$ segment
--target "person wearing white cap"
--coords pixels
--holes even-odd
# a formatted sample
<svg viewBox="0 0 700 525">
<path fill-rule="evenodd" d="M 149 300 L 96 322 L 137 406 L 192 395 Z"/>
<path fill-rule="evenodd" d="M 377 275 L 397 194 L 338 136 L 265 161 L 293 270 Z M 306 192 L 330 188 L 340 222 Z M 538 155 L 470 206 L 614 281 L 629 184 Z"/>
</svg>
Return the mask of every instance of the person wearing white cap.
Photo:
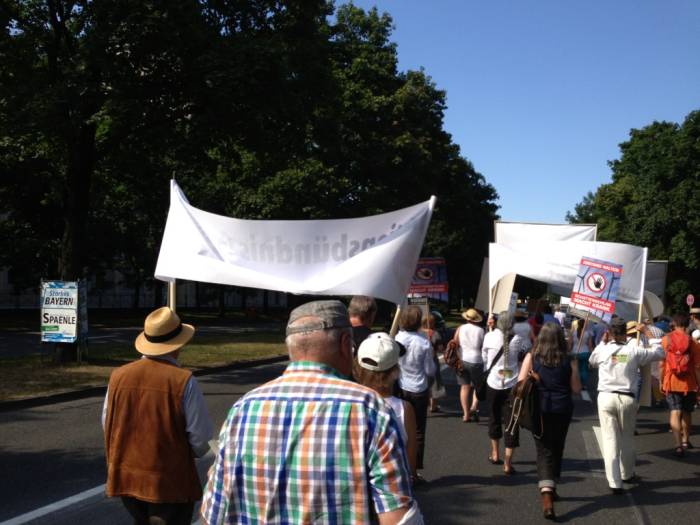
<svg viewBox="0 0 700 525">
<path fill-rule="evenodd" d="M 406 351 L 387 334 L 381 332 L 369 335 L 361 344 L 357 352 L 357 358 L 353 367 L 353 374 L 358 383 L 373 389 L 390 405 L 400 423 L 408 461 L 414 483 L 416 479 L 416 422 L 415 413 L 411 404 L 393 395 L 393 387 L 400 374 L 399 365 L 399 357 Z"/>
<path fill-rule="evenodd" d="M 108 497 L 119 497 L 136 523 L 190 523 L 195 503 L 202 495 L 201 485 L 195 465 L 194 458 L 203 456 L 209 449 L 208 442 L 212 438 L 213 429 L 202 393 L 191 371 L 181 368 L 177 361 L 181 348 L 189 342 L 195 331 L 193 326 L 182 323 L 176 313 L 167 307 L 161 307 L 147 316 L 143 330 L 135 341 L 136 350 L 142 354 L 142 358 L 115 370 L 111 375 L 102 414 L 107 464 L 106 493 Z"/>
</svg>

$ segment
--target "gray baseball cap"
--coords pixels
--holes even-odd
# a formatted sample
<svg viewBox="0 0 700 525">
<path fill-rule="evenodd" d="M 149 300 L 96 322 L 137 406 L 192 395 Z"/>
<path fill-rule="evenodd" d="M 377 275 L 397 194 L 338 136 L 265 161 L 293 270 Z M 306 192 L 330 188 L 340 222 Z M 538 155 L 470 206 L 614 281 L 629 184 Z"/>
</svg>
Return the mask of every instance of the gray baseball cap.
<svg viewBox="0 0 700 525">
<path fill-rule="evenodd" d="M 286 335 L 290 335 L 298 333 L 337 328 L 347 328 L 351 327 L 349 316 L 346 306 L 341 302 L 337 300 L 324 300 L 310 302 L 295 308 L 290 314 L 286 330 Z M 301 325 L 291 327 L 296 321 L 305 317 L 314 317 L 320 319 L 317 322 L 305 323 Z"/>
</svg>

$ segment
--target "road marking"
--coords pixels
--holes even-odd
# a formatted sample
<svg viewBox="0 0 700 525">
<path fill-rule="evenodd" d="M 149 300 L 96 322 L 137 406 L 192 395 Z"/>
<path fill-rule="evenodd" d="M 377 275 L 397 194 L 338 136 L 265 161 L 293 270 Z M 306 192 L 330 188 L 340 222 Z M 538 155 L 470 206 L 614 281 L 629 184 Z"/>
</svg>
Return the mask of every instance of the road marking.
<svg viewBox="0 0 700 525">
<path fill-rule="evenodd" d="M 36 519 L 70 506 L 79 502 L 100 494 L 104 494 L 105 484 L 98 486 L 75 495 L 56 502 L 16 517 L 6 521 L 0 522 L 0 525 L 17 525 L 24 524 Z"/>
</svg>

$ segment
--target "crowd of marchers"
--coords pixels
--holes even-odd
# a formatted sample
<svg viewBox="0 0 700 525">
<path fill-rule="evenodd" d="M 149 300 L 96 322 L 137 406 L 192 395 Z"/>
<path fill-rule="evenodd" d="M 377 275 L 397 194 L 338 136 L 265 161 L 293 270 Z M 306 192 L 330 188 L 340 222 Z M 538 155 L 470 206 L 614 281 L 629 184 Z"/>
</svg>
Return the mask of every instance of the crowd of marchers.
<svg viewBox="0 0 700 525">
<path fill-rule="evenodd" d="M 672 453 L 680 459 L 693 447 L 689 436 L 700 376 L 700 309 L 675 315 L 669 327 L 614 318 L 608 325 L 575 322 L 570 326 L 560 312 L 531 315 L 524 309 L 487 316 L 471 307 L 461 314 L 465 321 L 451 336 L 443 331 L 439 313 L 424 314 L 417 305 L 401 310 L 397 335 L 371 331 L 377 308 L 372 297 L 355 296 L 348 307 L 338 300 L 314 301 L 294 309 L 288 318 L 285 341 L 291 361 L 281 376 L 247 393 L 233 404 L 216 440 L 202 393 L 192 373 L 180 367 L 176 358 L 196 331 L 167 306 L 150 313 L 134 345 L 143 357 L 116 370 L 110 380 L 102 414 L 108 472 L 106 495 L 120 498 L 135 523 L 190 524 L 196 501 L 202 500 L 200 512 L 203 523 L 348 523 L 419 524 L 424 521 L 412 491 L 427 482 L 419 472 L 424 468 L 428 411 L 440 411 L 438 402 L 444 391 L 441 369 L 446 361 L 456 372 L 463 420 L 467 424 L 488 416 L 488 463 L 502 466 L 504 476 L 518 475 L 513 460 L 521 436 L 515 409 L 523 384 L 530 383 L 537 395 L 538 429 L 531 432 L 536 447 L 538 482 L 544 518 L 554 519 L 567 433 L 574 410 L 574 396 L 589 385 L 589 367 L 598 368 L 597 399 L 606 477 L 613 494 L 622 494 L 626 483 L 636 483 L 634 431 L 641 388 L 640 369 L 654 362 L 657 394 L 668 404 L 674 441 Z M 212 450 L 215 458 L 203 490 L 193 461 Z M 485 401 L 486 411 L 480 415 L 480 403 Z"/>
</svg>

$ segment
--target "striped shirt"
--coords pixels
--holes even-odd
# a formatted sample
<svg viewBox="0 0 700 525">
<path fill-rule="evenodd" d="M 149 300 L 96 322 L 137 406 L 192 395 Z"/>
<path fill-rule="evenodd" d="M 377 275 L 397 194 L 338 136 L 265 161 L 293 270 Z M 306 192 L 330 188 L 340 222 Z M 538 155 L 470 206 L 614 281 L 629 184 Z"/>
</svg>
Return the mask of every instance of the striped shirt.
<svg viewBox="0 0 700 525">
<path fill-rule="evenodd" d="M 218 453 L 209 474 L 201 509 L 206 524 L 304 523 L 352 524 L 369 523 L 374 512 L 381 513 L 411 506 L 413 502 L 406 456 L 398 424 L 389 406 L 372 390 L 344 379 L 333 368 L 318 363 L 298 361 L 290 364 L 282 376 L 250 392 L 234 404 L 221 430 Z"/>
</svg>

